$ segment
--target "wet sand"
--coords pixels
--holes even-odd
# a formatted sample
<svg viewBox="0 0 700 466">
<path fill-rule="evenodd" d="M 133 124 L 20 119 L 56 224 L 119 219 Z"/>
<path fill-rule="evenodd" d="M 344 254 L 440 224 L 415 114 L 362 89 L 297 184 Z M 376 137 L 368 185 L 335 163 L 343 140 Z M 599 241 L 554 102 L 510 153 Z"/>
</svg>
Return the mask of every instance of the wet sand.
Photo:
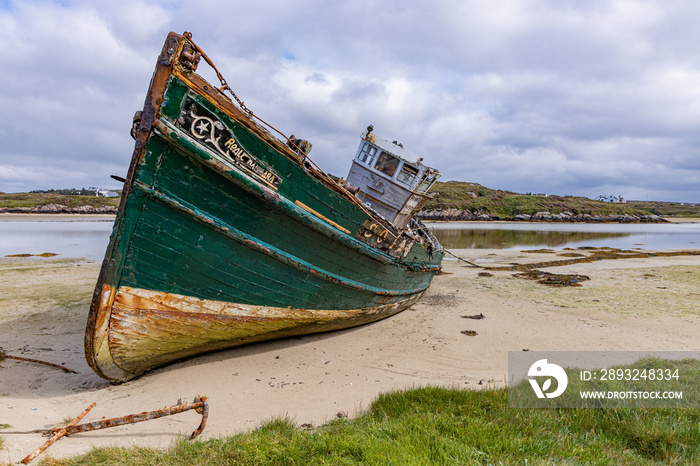
<svg viewBox="0 0 700 466">
<path fill-rule="evenodd" d="M 17 462 L 45 442 L 46 438 L 32 431 L 63 424 L 94 402 L 98 405 L 82 420 L 87 422 L 162 408 L 203 395 L 209 398 L 210 417 L 202 439 L 251 430 L 273 417 L 288 416 L 299 424 L 321 425 L 341 412 L 353 417 L 361 413 L 379 393 L 424 385 L 439 385 L 471 389 L 505 385 L 508 351 L 541 350 L 700 350 L 700 255 L 598 261 L 544 269 L 551 273 L 582 274 L 591 278 L 579 287 L 550 287 L 514 276 L 513 271 L 490 271 L 491 276 L 478 276 L 483 271 L 452 259 L 444 261 L 444 274 L 437 277 L 420 302 L 398 315 L 376 323 L 344 331 L 264 343 L 213 353 L 164 367 L 123 385 L 112 385 L 93 374 L 83 357 L 83 330 L 100 263 L 83 259 L 47 258 L 0 258 L 0 345 L 6 353 L 65 365 L 79 373 L 69 374 L 46 366 L 7 359 L 0 364 L 0 423 L 12 426 L 0 430 L 6 448 L 0 451 L 0 462 Z M 169 446 L 175 439 L 188 437 L 202 418 L 192 411 L 166 418 L 63 438 L 42 454 L 57 457 L 77 454 L 99 445 Z M 482 267 L 557 260 L 557 253 L 528 253 L 506 250 L 461 250 L 452 251 Z M 462 316 L 484 314 L 480 321 Z M 476 332 L 472 337 L 461 333 L 468 330 Z"/>
<path fill-rule="evenodd" d="M 673 223 L 700 223 L 700 218 L 686 217 L 666 217 L 665 219 L 670 222 Z"/>
</svg>

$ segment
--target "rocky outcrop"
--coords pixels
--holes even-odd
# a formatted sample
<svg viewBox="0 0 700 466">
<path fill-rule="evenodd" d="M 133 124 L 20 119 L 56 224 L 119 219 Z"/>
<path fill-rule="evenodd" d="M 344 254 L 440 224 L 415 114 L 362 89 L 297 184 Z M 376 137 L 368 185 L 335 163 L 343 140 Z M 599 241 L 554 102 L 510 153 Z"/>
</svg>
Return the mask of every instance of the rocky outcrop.
<svg viewBox="0 0 700 466">
<path fill-rule="evenodd" d="M 111 206 L 94 207 L 89 205 L 76 207 L 71 208 L 67 206 L 59 204 L 47 204 L 45 205 L 37 206 L 32 208 L 28 207 L 16 207 L 0 208 L 0 213 L 49 214 L 59 214 L 63 213 L 82 214 L 112 214 L 116 213 L 116 208 Z"/>
<path fill-rule="evenodd" d="M 64 213 L 68 211 L 68 207 L 64 205 L 58 204 L 49 204 L 45 205 L 39 206 L 33 208 L 31 212 L 38 213 Z"/>
<path fill-rule="evenodd" d="M 474 221 L 479 220 L 484 221 L 495 220 L 499 220 L 500 216 L 493 216 L 483 213 L 475 213 L 468 210 L 452 209 L 447 209 L 443 210 L 424 210 L 418 213 L 418 217 L 424 220 L 438 220 L 461 221 Z"/>
<path fill-rule="evenodd" d="M 656 215 L 630 215 L 626 214 L 618 215 L 604 215 L 574 214 L 570 212 L 565 212 L 554 214 L 545 211 L 535 213 L 534 215 L 524 214 L 518 214 L 510 217 L 488 214 L 457 209 L 449 209 L 437 210 L 424 210 L 418 213 L 418 217 L 422 220 L 429 221 L 490 221 L 497 220 L 512 221 L 535 222 L 568 222 L 591 223 L 664 223 L 667 221 Z"/>
</svg>

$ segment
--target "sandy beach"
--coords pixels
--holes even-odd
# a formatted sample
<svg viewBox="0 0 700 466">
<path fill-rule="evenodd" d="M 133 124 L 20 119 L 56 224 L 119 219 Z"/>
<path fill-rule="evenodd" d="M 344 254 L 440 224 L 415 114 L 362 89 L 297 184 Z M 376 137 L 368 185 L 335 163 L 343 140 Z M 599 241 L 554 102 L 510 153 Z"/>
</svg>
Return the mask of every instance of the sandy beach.
<svg viewBox="0 0 700 466">
<path fill-rule="evenodd" d="M 87 422 L 162 408 L 205 394 L 210 402 L 209 422 L 200 439 L 223 436 L 254 429 L 270 418 L 287 416 L 299 424 L 319 425 L 345 412 L 352 418 L 361 413 L 379 393 L 424 385 L 439 385 L 470 389 L 505 385 L 508 350 L 700 350 L 700 255 L 595 261 L 544 269 L 552 273 L 588 275 L 581 287 L 551 287 L 514 276 L 513 271 L 489 271 L 490 277 L 458 260 L 445 260 L 444 270 L 418 304 L 394 317 L 369 325 L 344 331 L 264 343 L 213 353 L 164 367 L 123 385 L 112 385 L 93 374 L 83 357 L 83 333 L 89 305 L 100 263 L 83 259 L 51 258 L 0 258 L 0 346 L 7 354 L 53 362 L 77 371 L 74 375 L 42 365 L 8 359 L 0 364 L 0 428 L 5 445 L 0 452 L 0 462 L 17 462 L 43 444 L 46 438 L 34 431 L 62 425 L 96 401 L 97 405 L 82 421 Z M 42 454 L 57 457 L 79 454 L 95 446 L 110 445 L 168 447 L 175 439 L 188 437 L 202 418 L 192 411 L 166 418 L 62 438 Z M 477 265 L 489 267 L 564 259 L 555 252 L 530 253 L 507 250 L 458 250 L 453 252 Z M 479 314 L 486 316 L 479 321 L 462 317 Z M 465 330 L 475 331 L 477 335 L 464 335 Z"/>
</svg>

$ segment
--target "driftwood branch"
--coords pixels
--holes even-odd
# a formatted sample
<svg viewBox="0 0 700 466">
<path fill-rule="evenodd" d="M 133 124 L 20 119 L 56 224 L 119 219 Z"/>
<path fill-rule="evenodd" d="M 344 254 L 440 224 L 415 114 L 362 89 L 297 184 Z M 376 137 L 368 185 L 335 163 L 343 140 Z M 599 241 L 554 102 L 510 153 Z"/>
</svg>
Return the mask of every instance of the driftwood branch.
<svg viewBox="0 0 700 466">
<path fill-rule="evenodd" d="M 10 355 L 6 354 L 7 353 L 0 352 L 0 362 L 4 359 L 11 359 L 28 362 L 36 363 L 45 365 L 62 370 L 69 373 L 78 373 L 75 371 L 60 365 L 40 360 Z"/>
</svg>

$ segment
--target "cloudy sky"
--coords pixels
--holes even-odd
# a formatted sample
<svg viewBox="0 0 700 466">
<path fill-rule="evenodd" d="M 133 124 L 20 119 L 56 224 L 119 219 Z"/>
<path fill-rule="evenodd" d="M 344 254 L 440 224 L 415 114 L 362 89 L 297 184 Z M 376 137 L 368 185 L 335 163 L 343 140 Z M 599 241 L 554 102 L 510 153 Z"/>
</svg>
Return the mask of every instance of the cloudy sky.
<svg viewBox="0 0 700 466">
<path fill-rule="evenodd" d="M 44 188 L 119 187 L 108 175 L 125 176 L 134 145 L 128 133 L 133 115 L 142 105 L 157 56 L 168 31 L 192 31 L 194 41 L 205 50 L 246 105 L 283 132 L 310 140 L 314 146 L 311 156 L 324 170 L 344 177 L 364 127 L 373 123 L 376 134 L 400 142 L 443 172 L 443 180 L 462 180 L 513 191 L 587 196 L 620 195 L 628 199 L 700 202 L 700 2 L 673 0 L 413 0 L 357 1 L 121 0 L 117 2 L 86 0 L 0 0 L 0 192 L 17 192 Z"/>
</svg>

